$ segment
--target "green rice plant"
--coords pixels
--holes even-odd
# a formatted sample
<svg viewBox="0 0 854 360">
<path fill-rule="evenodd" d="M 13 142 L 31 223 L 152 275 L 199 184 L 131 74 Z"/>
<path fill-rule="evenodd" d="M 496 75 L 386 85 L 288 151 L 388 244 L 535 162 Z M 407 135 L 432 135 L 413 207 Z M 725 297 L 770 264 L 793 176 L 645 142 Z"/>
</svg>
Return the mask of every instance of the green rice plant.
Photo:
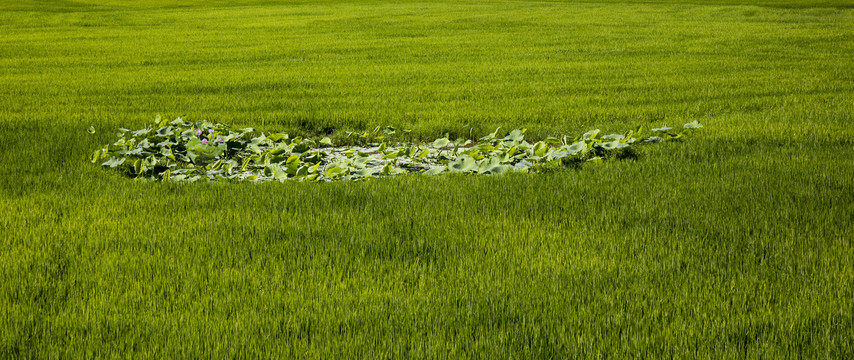
<svg viewBox="0 0 854 360">
<path fill-rule="evenodd" d="M 666 358 L 691 359 L 854 359 L 854 295 L 854 61 L 854 11 L 851 0 L 737 0 L 455 1 L 451 2 L 239 0 L 18 0 L 0 5 L 0 359 L 85 358 L 525 359 Z M 560 148 L 588 129 L 603 129 L 595 138 L 644 125 L 646 135 L 665 137 L 651 129 L 698 120 L 714 130 L 666 142 L 639 142 L 593 161 L 569 162 L 499 175 L 389 176 L 368 181 L 280 182 L 219 181 L 153 182 L 134 175 L 130 156 L 115 169 L 89 163 L 95 150 L 117 141 L 113 128 L 151 129 L 154 108 L 168 123 L 175 118 L 227 123 L 232 130 L 256 128 L 247 138 L 280 132 L 317 141 L 310 147 L 329 151 L 343 145 L 394 148 L 396 141 L 431 145 L 466 137 L 476 147 L 485 133 L 525 128 L 524 139 Z M 643 161 L 619 161 L 640 154 Z"/>
</svg>

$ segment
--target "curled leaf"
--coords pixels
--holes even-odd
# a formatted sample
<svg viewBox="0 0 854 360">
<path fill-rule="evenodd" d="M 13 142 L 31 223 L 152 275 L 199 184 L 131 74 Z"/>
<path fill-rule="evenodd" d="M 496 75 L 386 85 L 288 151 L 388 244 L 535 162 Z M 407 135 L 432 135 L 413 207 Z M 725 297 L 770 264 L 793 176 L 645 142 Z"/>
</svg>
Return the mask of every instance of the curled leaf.
<svg viewBox="0 0 854 360">
<path fill-rule="evenodd" d="M 701 128 L 702 126 L 702 124 L 698 122 L 700 121 L 695 120 L 694 121 L 687 123 L 683 125 L 683 128 L 688 129 L 692 129 Z"/>
</svg>

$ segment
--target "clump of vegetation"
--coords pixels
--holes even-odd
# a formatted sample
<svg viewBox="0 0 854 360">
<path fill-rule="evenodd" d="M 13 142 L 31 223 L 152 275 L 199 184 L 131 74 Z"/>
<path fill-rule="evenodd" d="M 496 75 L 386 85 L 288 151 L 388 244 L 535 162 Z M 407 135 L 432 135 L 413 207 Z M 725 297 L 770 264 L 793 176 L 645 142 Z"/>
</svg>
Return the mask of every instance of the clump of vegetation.
<svg viewBox="0 0 854 360">
<path fill-rule="evenodd" d="M 698 121 L 687 123 L 678 132 L 669 127 L 655 128 L 646 133 L 640 128 L 621 134 L 601 135 L 597 129 L 576 137 L 548 138 L 531 144 L 523 138 L 526 129 L 515 129 L 502 136 L 499 129 L 475 141 L 462 138 L 451 141 L 447 136 L 427 143 L 407 143 L 367 142 L 363 145 L 335 146 L 328 137 L 317 141 L 282 133 L 258 134 L 251 128 L 233 130 L 223 124 L 214 124 L 208 121 L 190 122 L 179 118 L 168 123 L 158 116 L 153 125 L 137 130 L 119 129 L 118 141 L 94 152 L 92 163 L 104 160 L 102 166 L 116 169 L 136 179 L 190 182 L 205 179 L 261 182 L 275 180 L 319 181 L 352 180 L 412 173 L 431 175 L 446 173 L 479 174 L 501 174 L 509 171 L 538 172 L 546 169 L 614 158 L 635 157 L 637 145 L 684 139 L 687 132 L 702 126 Z M 388 127 L 379 135 L 379 129 L 361 135 L 376 142 L 396 133 L 396 129 Z"/>
</svg>

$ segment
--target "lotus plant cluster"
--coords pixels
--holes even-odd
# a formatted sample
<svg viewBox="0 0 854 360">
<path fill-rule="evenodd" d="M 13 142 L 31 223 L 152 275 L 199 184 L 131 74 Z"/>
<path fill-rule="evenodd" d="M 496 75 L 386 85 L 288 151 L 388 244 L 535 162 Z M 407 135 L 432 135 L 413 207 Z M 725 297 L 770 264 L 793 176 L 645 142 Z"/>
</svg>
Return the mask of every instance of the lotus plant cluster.
<svg viewBox="0 0 854 360">
<path fill-rule="evenodd" d="M 623 156 L 633 156 L 638 145 L 683 139 L 689 131 L 703 126 L 696 121 L 685 124 L 678 131 L 668 127 L 655 128 L 645 133 L 639 128 L 624 134 L 601 135 L 597 129 L 576 137 L 549 138 L 531 143 L 524 139 L 525 129 L 516 129 L 502 135 L 500 129 L 475 141 L 468 139 L 450 140 L 447 136 L 427 143 L 379 142 L 397 131 L 390 127 L 361 134 L 361 138 L 370 140 L 361 145 L 335 146 L 328 137 L 317 141 L 280 133 L 258 134 L 251 128 L 233 130 L 225 125 L 206 122 L 190 122 L 179 118 L 171 122 L 162 120 L 158 116 L 153 125 L 139 130 L 119 129 L 118 141 L 94 152 L 92 163 L 102 162 L 102 166 L 116 169 L 136 179 L 184 182 L 224 180 L 261 182 L 272 181 L 324 181 L 353 180 L 405 174 L 436 175 L 446 173 L 475 174 L 499 174 L 507 172 L 539 172 L 546 169 Z"/>
</svg>

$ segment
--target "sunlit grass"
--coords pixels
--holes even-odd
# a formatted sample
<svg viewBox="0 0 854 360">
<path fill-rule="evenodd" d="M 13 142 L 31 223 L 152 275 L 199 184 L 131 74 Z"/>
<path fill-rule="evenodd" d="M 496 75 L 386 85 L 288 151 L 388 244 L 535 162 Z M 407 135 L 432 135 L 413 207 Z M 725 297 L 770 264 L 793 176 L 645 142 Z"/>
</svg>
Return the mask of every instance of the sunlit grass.
<svg viewBox="0 0 854 360">
<path fill-rule="evenodd" d="M 768 357 L 851 358 L 854 250 L 850 236 L 854 211 L 854 76 L 854 12 L 840 3 L 780 1 L 777 8 L 727 2 L 591 3 L 525 2 L 451 3 L 327 2 L 322 3 L 226 2 L 28 2 L 0 3 L 0 357 L 270 357 L 363 358 L 649 357 L 704 358 Z M 388 126 L 411 128 L 414 139 L 485 135 L 497 128 L 528 128 L 532 139 L 599 128 L 609 131 L 701 121 L 706 127 L 689 141 L 645 148 L 640 158 L 534 175 L 399 177 L 353 183 L 173 184 L 135 182 L 88 162 L 93 150 L 115 139 L 115 127 L 139 128 L 159 114 L 166 118 L 205 119 L 234 126 L 346 140 L 345 132 Z"/>
</svg>

